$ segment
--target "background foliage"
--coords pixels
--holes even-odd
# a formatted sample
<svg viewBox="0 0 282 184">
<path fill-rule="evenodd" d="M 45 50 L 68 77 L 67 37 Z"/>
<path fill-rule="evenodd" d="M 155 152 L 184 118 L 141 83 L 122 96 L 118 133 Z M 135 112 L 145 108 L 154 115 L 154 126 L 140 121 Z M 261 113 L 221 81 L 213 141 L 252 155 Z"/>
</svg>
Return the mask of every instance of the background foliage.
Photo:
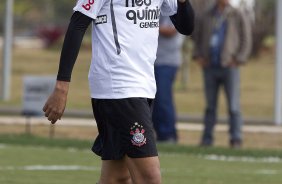
<svg viewBox="0 0 282 184">
<path fill-rule="evenodd" d="M 38 35 L 38 30 L 47 27 L 60 27 L 61 29 L 66 27 L 68 23 L 69 18 L 72 13 L 72 8 L 76 2 L 76 0 L 33 0 L 14 0 L 15 4 L 14 8 L 15 24 L 15 35 Z M 275 10 L 276 0 L 255 0 L 255 5 L 253 11 L 255 15 L 255 22 L 253 32 L 254 36 L 253 49 L 253 55 L 257 55 L 260 49 L 261 49 L 266 38 L 273 35 L 275 30 Z M 191 0 L 196 10 L 197 14 L 201 13 L 207 9 L 207 7 L 211 6 L 214 0 Z M 2 0 L 3 3 L 0 4 L 0 36 L 2 35 L 3 31 L 5 7 L 5 2 L 6 1 Z"/>
</svg>

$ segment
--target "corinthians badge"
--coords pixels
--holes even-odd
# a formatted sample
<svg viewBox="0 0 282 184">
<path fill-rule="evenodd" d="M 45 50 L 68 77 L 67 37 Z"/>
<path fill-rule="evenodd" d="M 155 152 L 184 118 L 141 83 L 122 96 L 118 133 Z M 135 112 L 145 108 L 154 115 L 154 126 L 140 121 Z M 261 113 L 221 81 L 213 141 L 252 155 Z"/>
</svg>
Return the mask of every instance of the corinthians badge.
<svg viewBox="0 0 282 184">
<path fill-rule="evenodd" d="M 139 123 L 135 122 L 133 126 L 131 128 L 130 134 L 133 136 L 131 140 L 132 144 L 135 146 L 141 147 L 142 146 L 145 144 L 146 144 L 146 139 L 144 135 L 145 131 L 146 130 L 144 130 L 142 125 L 139 125 Z"/>
</svg>

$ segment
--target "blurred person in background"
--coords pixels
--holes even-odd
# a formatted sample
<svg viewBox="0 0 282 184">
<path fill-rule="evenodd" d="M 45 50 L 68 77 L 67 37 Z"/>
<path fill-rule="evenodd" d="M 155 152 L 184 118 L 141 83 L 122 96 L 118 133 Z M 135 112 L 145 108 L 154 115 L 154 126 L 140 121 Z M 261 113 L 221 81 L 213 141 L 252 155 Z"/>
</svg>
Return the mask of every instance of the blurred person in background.
<svg viewBox="0 0 282 184">
<path fill-rule="evenodd" d="M 154 101 L 153 112 L 152 116 L 158 142 L 173 143 L 177 143 L 176 117 L 176 112 L 174 104 L 173 95 L 173 86 L 178 69 L 182 62 L 182 54 L 181 50 L 184 39 L 184 36 L 178 33 L 174 26 L 169 17 L 161 16 L 160 19 L 160 25 L 158 43 L 157 57 L 155 63 L 155 76 L 157 88 L 156 96 Z"/>
<path fill-rule="evenodd" d="M 217 106 L 219 90 L 222 85 L 224 89 L 228 106 L 229 120 L 229 128 L 230 138 L 229 143 L 232 148 L 240 148 L 242 143 L 242 127 L 243 121 L 241 116 L 240 101 L 240 74 L 239 67 L 246 62 L 251 50 L 251 25 L 248 18 L 240 11 L 231 6 L 228 0 L 216 0 L 215 6 L 209 9 L 199 17 L 193 37 L 195 46 L 194 49 L 193 57 L 198 63 L 202 67 L 205 93 L 206 105 L 204 120 L 204 129 L 200 145 L 203 146 L 212 146 L 214 141 L 213 135 L 214 127 L 217 121 Z"/>
<path fill-rule="evenodd" d="M 154 134 L 151 112 L 152 101 L 155 97 L 156 89 L 154 73 L 154 64 L 156 56 L 159 27 L 159 19 L 160 13 L 170 17 L 179 32 L 186 35 L 190 35 L 194 27 L 194 12 L 188 0 L 159 0 L 113 1 L 101 0 L 97 1 L 91 0 L 79 0 L 74 8 L 74 12 L 71 18 L 62 49 L 57 81 L 54 91 L 47 101 L 43 109 L 47 118 L 53 124 L 62 117 L 66 105 L 71 75 L 85 32 L 89 25 L 93 25 L 92 34 L 92 59 L 88 77 L 91 93 L 91 102 L 99 133 L 92 147 L 92 151 L 102 158 L 101 174 L 99 184 L 161 184 L 160 164 Z"/>
</svg>

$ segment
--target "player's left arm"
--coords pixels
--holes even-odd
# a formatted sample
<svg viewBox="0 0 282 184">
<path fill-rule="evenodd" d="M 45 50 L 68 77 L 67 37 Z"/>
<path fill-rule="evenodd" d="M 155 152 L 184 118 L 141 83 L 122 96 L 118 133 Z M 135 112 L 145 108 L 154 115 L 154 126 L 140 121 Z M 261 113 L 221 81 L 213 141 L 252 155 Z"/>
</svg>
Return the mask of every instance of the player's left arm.
<svg viewBox="0 0 282 184">
<path fill-rule="evenodd" d="M 177 14 L 170 16 L 170 18 L 178 32 L 185 35 L 191 35 L 194 29 L 194 20 L 195 16 L 194 15 L 194 11 L 189 1 L 190 0 L 178 0 Z"/>
</svg>

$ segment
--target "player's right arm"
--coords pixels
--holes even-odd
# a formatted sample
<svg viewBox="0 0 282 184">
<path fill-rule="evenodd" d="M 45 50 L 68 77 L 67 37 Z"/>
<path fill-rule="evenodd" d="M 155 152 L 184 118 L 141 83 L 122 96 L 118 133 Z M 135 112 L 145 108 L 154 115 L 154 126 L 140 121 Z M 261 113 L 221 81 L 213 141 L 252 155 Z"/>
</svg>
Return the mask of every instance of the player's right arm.
<svg viewBox="0 0 282 184">
<path fill-rule="evenodd" d="M 43 108 L 45 115 L 52 124 L 53 124 L 62 117 L 65 109 L 69 87 L 69 83 L 71 78 L 72 71 L 80 49 L 81 44 L 85 33 L 88 27 L 91 23 L 93 19 L 85 15 L 80 12 L 75 11 L 72 16 L 65 36 L 64 43 L 62 48 L 60 61 L 56 84 L 53 92 L 48 99 Z"/>
</svg>

